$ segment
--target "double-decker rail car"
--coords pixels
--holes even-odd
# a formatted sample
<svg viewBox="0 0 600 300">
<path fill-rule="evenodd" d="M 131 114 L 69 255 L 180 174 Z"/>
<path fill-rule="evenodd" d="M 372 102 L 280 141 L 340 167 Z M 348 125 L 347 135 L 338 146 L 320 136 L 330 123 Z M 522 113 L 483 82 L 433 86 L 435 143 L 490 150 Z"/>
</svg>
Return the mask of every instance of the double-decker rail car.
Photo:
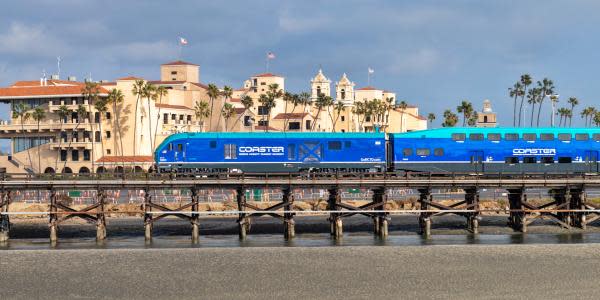
<svg viewBox="0 0 600 300">
<path fill-rule="evenodd" d="M 389 135 L 388 163 L 395 172 L 410 171 L 439 173 L 447 172 L 508 173 L 595 173 L 599 171 L 598 156 L 600 149 L 600 130 L 593 128 L 443 128 Z"/>
<path fill-rule="evenodd" d="M 273 173 L 310 171 L 317 172 L 343 171 L 348 172 L 382 172 L 386 170 L 386 135 L 382 133 L 284 133 L 277 132 L 266 133 L 183 133 L 171 135 L 157 147 L 155 154 L 156 163 L 160 171 L 195 172 L 269 172 Z"/>
</svg>

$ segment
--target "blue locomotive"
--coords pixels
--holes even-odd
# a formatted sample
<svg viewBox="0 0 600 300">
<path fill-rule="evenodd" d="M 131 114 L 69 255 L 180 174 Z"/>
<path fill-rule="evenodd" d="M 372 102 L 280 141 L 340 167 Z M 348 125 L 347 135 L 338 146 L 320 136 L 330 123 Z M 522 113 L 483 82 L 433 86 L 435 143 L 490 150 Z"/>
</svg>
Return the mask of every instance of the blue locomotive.
<svg viewBox="0 0 600 300">
<path fill-rule="evenodd" d="M 598 154 L 600 147 L 600 129 L 588 128 L 443 128 L 403 133 L 252 133 L 185 133 L 170 135 L 157 149 L 155 155 L 158 170 L 205 172 L 270 172 L 274 173 L 289 172 L 330 172 L 334 171 L 353 172 L 418 172 L 441 173 L 455 172 L 498 173 L 594 173 L 599 171 Z"/>
</svg>

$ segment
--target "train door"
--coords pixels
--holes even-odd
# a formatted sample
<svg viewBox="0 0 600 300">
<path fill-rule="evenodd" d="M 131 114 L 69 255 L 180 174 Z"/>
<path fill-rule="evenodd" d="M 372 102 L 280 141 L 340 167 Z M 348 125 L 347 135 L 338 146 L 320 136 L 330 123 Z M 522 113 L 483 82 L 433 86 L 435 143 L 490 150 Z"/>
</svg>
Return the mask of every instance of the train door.
<svg viewBox="0 0 600 300">
<path fill-rule="evenodd" d="M 174 161 L 179 162 L 185 161 L 186 152 L 185 149 L 186 144 L 182 141 L 178 141 L 180 142 L 175 142 L 173 146 L 174 148 Z"/>
<path fill-rule="evenodd" d="M 477 151 L 470 151 L 470 160 L 471 170 L 478 173 L 482 173 L 484 171 L 484 167 L 483 163 L 484 159 L 484 152 L 480 150 L 475 150 Z"/>
<path fill-rule="evenodd" d="M 591 150 L 589 151 L 585 151 L 585 157 L 586 171 L 589 172 L 598 172 L 598 151 Z"/>
</svg>

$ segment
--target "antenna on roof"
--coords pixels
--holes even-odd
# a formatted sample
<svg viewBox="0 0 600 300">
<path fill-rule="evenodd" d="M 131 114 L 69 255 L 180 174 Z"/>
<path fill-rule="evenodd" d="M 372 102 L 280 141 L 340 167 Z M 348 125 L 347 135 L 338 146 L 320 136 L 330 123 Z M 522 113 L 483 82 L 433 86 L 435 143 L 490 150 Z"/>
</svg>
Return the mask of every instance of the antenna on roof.
<svg viewBox="0 0 600 300">
<path fill-rule="evenodd" d="M 59 79 L 60 77 L 60 68 L 61 58 L 59 55 L 57 58 L 57 73 Z"/>
</svg>

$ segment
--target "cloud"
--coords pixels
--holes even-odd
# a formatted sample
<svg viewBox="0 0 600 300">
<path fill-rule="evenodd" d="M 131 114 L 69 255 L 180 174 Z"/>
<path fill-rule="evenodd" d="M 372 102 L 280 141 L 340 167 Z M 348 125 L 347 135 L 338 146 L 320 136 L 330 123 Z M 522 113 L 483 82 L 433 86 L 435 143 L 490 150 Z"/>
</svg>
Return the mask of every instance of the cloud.
<svg viewBox="0 0 600 300">
<path fill-rule="evenodd" d="M 286 11 L 280 14 L 278 21 L 280 29 L 286 32 L 293 33 L 301 33 L 308 32 L 319 29 L 328 27 L 332 25 L 331 19 L 324 16 L 305 16 L 299 17 L 290 15 L 289 12 Z"/>
<path fill-rule="evenodd" d="M 425 49 L 420 49 L 413 52 L 404 54 L 402 53 L 397 53 L 397 55 L 388 67 L 388 71 L 393 74 L 405 74 L 417 72 L 422 73 L 426 73 L 436 69 L 441 62 L 441 55 L 436 49 L 423 48 Z"/>
<path fill-rule="evenodd" d="M 177 57 L 178 51 L 177 45 L 173 42 L 169 42 L 164 40 L 159 41 L 135 42 L 112 45 L 102 48 L 97 49 L 95 52 L 99 55 L 112 60 L 122 60 L 135 62 L 159 60 L 169 60 Z"/>
<path fill-rule="evenodd" d="M 13 55 L 41 57 L 55 57 L 56 55 L 70 52 L 67 44 L 48 31 L 43 26 L 33 25 L 27 25 L 20 22 L 12 22 L 6 32 L 0 34 L 0 53 Z"/>
</svg>

